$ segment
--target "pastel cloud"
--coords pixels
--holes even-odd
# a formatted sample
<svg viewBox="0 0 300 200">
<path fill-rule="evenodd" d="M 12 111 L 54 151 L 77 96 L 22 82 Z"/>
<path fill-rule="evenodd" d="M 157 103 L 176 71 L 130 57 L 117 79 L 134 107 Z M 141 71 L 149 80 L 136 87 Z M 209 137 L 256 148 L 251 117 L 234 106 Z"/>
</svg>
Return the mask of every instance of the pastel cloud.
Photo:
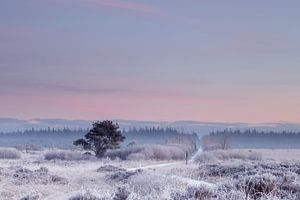
<svg viewBox="0 0 300 200">
<path fill-rule="evenodd" d="M 99 5 L 104 6 L 118 8 L 130 10 L 146 13 L 153 13 L 151 14 L 158 12 L 157 8 L 156 8 L 152 6 L 140 3 L 135 3 L 127 1 L 119 0 L 88 0 L 89 2 L 96 3 Z"/>
<path fill-rule="evenodd" d="M 55 92 L 59 92 L 63 93 L 66 92 L 71 93 L 92 94 L 120 94 L 124 93 L 129 94 L 135 94 L 142 93 L 142 91 L 130 89 L 117 88 L 109 87 L 111 88 L 105 87 L 85 87 L 69 84 L 60 83 L 52 82 L 30 81 L 26 80 L 16 80 L 12 81 L 4 79 L 0 80 L 0 93 L 5 92 L 24 91 L 22 92 L 31 91 L 36 91 Z"/>
<path fill-rule="evenodd" d="M 59 3 L 77 3 L 85 5 L 89 5 L 102 7 L 105 8 L 105 7 L 110 8 L 120 9 L 137 12 L 140 13 L 154 15 L 159 15 L 163 14 L 160 9 L 152 5 L 139 2 L 128 1 L 122 0 L 62 0 L 64 1 L 56 0 L 51 0 L 52 2 Z"/>
</svg>

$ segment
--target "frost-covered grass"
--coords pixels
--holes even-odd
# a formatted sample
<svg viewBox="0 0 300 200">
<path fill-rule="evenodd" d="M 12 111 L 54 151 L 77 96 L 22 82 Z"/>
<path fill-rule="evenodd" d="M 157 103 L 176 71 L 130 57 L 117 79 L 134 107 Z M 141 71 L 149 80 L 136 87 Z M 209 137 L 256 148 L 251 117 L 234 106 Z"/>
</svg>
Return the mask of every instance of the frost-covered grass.
<svg viewBox="0 0 300 200">
<path fill-rule="evenodd" d="M 230 150 L 215 150 L 211 151 L 205 151 L 197 153 L 193 158 L 197 162 L 203 163 L 220 161 L 229 160 L 235 160 L 233 159 L 242 160 L 262 160 L 262 154 L 257 152 L 250 151 Z"/>
<path fill-rule="evenodd" d="M 17 149 L 11 148 L 0 148 L 0 159 L 19 159 L 21 158 L 21 154 Z"/>
<path fill-rule="evenodd" d="M 187 147 L 182 145 L 174 144 L 165 145 L 153 144 L 149 144 L 145 145 L 139 145 L 131 147 L 127 147 L 120 149 L 115 150 L 111 150 L 106 153 L 106 156 L 113 159 L 118 158 L 119 158 L 123 160 L 181 160 L 185 158 L 185 152 L 191 150 Z"/>
<path fill-rule="evenodd" d="M 20 159 L 0 160 L 0 195 L 2 200 L 19 199 L 72 200 L 119 200 L 123 199 L 132 200 L 145 200 L 158 199 L 179 200 L 184 199 L 197 200 L 300 200 L 300 184 L 299 180 L 300 168 L 300 162 L 280 162 L 261 159 L 254 159 L 231 157 L 224 159 L 219 158 L 215 161 L 197 163 L 190 161 L 187 166 L 183 160 L 162 161 L 152 160 L 141 160 L 135 161 L 116 159 L 95 159 L 89 160 L 59 159 L 49 160 L 41 159 L 47 151 L 38 151 L 33 154 L 23 151 Z"/>
<path fill-rule="evenodd" d="M 295 163 L 291 162 L 285 163 L 279 163 L 271 161 L 261 160 L 260 161 L 254 160 L 224 160 L 221 162 L 213 162 L 200 164 L 197 172 L 199 177 L 204 180 L 217 182 L 218 188 L 218 192 L 225 194 L 229 192 L 232 194 L 238 194 L 242 196 L 238 199 L 247 199 L 251 200 L 262 199 L 278 199 L 295 200 L 300 198 L 300 185 L 299 181 L 300 167 L 300 163 Z M 225 197 L 222 199 L 231 199 Z"/>
</svg>

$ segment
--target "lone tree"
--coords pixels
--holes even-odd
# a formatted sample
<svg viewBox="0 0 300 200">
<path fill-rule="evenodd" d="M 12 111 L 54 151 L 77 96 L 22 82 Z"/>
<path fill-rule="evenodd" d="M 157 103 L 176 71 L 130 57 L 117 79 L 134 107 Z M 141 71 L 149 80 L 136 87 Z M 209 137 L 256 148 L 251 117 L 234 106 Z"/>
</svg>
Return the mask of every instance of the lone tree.
<svg viewBox="0 0 300 200">
<path fill-rule="evenodd" d="M 107 120 L 102 122 L 98 121 L 93 123 L 93 128 L 89 130 L 89 132 L 85 135 L 85 139 L 79 139 L 73 142 L 73 144 L 77 146 L 81 146 L 86 150 L 91 150 L 95 153 L 96 157 L 103 157 L 107 149 L 115 149 L 120 147 L 120 143 L 124 141 L 125 138 L 118 129 L 119 129 L 119 125 L 117 123 L 115 124 L 111 121 Z"/>
</svg>

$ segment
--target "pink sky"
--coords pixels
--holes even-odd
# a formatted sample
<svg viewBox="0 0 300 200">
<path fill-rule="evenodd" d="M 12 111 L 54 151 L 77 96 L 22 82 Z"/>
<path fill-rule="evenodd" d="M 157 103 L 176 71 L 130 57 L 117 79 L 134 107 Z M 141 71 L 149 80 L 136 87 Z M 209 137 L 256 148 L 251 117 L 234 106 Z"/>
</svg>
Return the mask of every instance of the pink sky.
<svg viewBox="0 0 300 200">
<path fill-rule="evenodd" d="M 145 120 L 191 120 L 221 122 L 252 122 L 259 123 L 281 121 L 300 122 L 300 27 L 296 25 L 300 18 L 299 1 L 261 1 L 257 0 L 240 2 L 234 1 L 185 1 L 179 0 L 165 1 L 157 0 L 149 1 L 127 0 L 28 0 L 24 1 L 12 0 L 2 0 L 0 7 L 0 117 L 31 118 L 104 119 L 102 118 Z"/>
<path fill-rule="evenodd" d="M 289 101 L 287 105 L 283 105 L 283 102 L 270 102 L 267 100 L 237 102 L 231 101 L 224 101 L 184 97 L 174 97 L 150 95 L 117 95 L 113 94 L 105 95 L 73 94 L 64 94 L 56 95 L 52 93 L 46 94 L 47 93 L 39 94 L 30 93 L 21 95 L 11 94 L 1 95 L 0 106 L 2 116 L 8 116 L 28 119 L 40 117 L 49 118 L 82 119 L 92 120 L 105 118 L 112 119 L 158 120 L 168 121 L 185 120 L 211 121 L 216 122 L 247 122 L 256 123 L 282 121 L 300 122 L 300 116 L 296 113 L 300 113 L 300 108 L 294 108 L 292 105 L 297 102 Z"/>
</svg>

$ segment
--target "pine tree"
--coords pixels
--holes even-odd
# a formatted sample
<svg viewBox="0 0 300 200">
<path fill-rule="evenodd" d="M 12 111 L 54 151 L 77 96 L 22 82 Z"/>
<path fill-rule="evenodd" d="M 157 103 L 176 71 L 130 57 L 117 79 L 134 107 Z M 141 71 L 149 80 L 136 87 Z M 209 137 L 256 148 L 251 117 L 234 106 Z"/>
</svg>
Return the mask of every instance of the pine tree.
<svg viewBox="0 0 300 200">
<path fill-rule="evenodd" d="M 125 137 L 122 135 L 120 130 L 118 130 L 120 125 L 116 124 L 115 124 L 111 121 L 106 120 L 106 121 L 99 122 L 101 121 L 95 122 L 94 121 L 93 126 L 85 136 L 85 139 L 79 139 L 73 142 L 73 144 L 77 146 L 81 146 L 86 150 L 90 150 L 94 151 L 96 156 L 99 157 L 103 157 L 107 150 L 108 149 L 115 149 L 120 147 L 120 143 L 124 141 Z"/>
</svg>

